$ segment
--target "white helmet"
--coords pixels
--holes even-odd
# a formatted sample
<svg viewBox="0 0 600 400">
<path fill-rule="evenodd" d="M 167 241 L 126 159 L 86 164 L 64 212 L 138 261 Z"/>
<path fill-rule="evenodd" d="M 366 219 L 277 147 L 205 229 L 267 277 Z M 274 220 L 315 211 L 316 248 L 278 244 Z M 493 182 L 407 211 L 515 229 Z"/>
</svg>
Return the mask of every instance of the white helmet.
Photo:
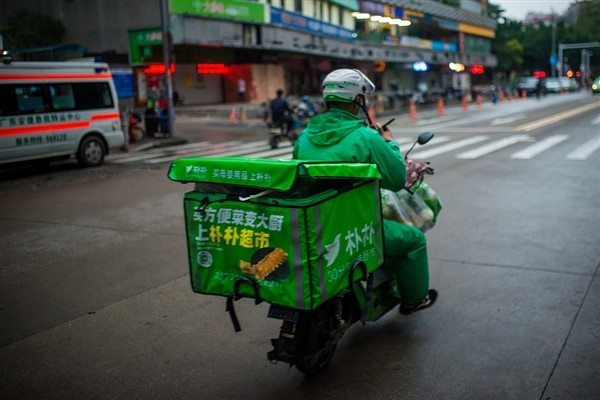
<svg viewBox="0 0 600 400">
<path fill-rule="evenodd" d="M 323 98 L 324 102 L 339 102 L 350 103 L 354 101 L 357 95 L 363 95 L 368 98 L 375 91 L 375 85 L 360 71 L 356 69 L 339 69 L 333 71 L 327 75 L 323 81 Z"/>
</svg>

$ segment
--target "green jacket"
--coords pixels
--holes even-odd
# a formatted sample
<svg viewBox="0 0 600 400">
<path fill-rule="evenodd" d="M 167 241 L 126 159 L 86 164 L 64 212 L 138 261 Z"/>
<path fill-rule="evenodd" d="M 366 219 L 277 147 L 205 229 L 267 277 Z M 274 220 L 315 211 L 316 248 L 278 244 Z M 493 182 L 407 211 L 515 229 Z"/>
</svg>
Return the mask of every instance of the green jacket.
<svg viewBox="0 0 600 400">
<path fill-rule="evenodd" d="M 326 161 L 346 161 L 376 163 L 382 176 L 381 187 L 397 192 L 403 188 L 406 180 L 406 169 L 398 143 L 393 140 L 387 143 L 375 129 L 367 127 L 364 121 L 351 113 L 337 108 L 332 108 L 326 113 L 317 115 L 311 118 L 307 126 L 296 142 L 293 151 L 293 158 L 301 160 Z"/>
</svg>

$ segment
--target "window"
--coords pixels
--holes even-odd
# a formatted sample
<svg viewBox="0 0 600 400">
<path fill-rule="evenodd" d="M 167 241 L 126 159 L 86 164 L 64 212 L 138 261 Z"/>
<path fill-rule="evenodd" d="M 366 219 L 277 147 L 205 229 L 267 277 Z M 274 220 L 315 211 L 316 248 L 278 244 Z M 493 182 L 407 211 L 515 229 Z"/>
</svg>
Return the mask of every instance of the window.
<svg viewBox="0 0 600 400">
<path fill-rule="evenodd" d="M 70 84 L 51 84 L 49 86 L 52 103 L 52 107 L 56 110 L 71 110 L 75 108 L 75 102 L 72 89 Z"/>
<path fill-rule="evenodd" d="M 41 84 L 14 84 L 0 85 L 0 115 L 4 116 L 25 114 L 40 113 L 55 111 L 113 108 L 114 104 L 108 82 L 90 82 L 88 83 L 63 83 Z"/>
<path fill-rule="evenodd" d="M 33 84 L 10 84 L 6 85 L 0 85 L 0 115 L 4 116 L 13 115 L 36 113 L 47 111 L 45 106 L 43 85 Z"/>
<path fill-rule="evenodd" d="M 294 11 L 301 13 L 302 13 L 302 8 L 303 10 L 302 4 L 303 0 L 295 0 L 294 5 Z"/>
</svg>

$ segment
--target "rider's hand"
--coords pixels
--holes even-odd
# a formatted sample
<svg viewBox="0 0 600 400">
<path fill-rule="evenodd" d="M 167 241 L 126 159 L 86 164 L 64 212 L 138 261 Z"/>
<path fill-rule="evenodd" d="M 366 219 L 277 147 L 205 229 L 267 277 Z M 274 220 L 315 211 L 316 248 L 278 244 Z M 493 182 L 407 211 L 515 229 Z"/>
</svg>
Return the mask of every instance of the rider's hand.
<svg viewBox="0 0 600 400">
<path fill-rule="evenodd" d="M 376 128 L 382 138 L 387 141 L 389 141 L 393 139 L 393 137 L 390 130 L 387 127 L 383 128 L 379 123 L 375 123 L 375 130 Z"/>
</svg>

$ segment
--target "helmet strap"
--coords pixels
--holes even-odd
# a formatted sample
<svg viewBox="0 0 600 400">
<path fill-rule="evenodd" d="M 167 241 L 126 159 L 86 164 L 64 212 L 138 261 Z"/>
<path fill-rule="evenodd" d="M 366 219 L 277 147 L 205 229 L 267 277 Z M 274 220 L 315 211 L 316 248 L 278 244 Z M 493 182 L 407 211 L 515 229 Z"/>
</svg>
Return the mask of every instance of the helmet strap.
<svg viewBox="0 0 600 400">
<path fill-rule="evenodd" d="M 366 103 L 364 95 L 359 95 L 358 94 L 353 102 L 358 105 L 365 115 L 368 123 L 368 126 L 373 126 L 373 121 L 371 121 L 366 105 Z M 361 100 L 363 101 L 359 101 L 359 99 Z"/>
</svg>

